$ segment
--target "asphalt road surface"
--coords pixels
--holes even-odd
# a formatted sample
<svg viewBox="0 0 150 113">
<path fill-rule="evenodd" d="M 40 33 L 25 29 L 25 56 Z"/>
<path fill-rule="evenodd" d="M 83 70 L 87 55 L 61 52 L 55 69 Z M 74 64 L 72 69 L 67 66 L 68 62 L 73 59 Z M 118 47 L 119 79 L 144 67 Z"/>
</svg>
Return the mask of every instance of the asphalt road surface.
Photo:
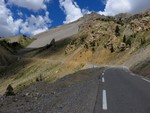
<svg viewBox="0 0 150 113">
<path fill-rule="evenodd" d="M 137 75 L 133 74 L 126 69 L 120 68 L 90 68 L 92 69 L 83 70 L 69 75 L 62 78 L 51 84 L 44 82 L 45 81 L 36 83 L 23 91 L 11 97 L 0 97 L 0 113 L 150 113 L 150 81 L 147 79 Z"/>
<path fill-rule="evenodd" d="M 104 70 L 100 77 L 99 86 L 96 102 L 94 110 L 94 113 L 150 113 L 150 82 L 149 80 L 137 75 L 131 73 L 126 69 L 125 69 L 112 68 Z"/>
</svg>

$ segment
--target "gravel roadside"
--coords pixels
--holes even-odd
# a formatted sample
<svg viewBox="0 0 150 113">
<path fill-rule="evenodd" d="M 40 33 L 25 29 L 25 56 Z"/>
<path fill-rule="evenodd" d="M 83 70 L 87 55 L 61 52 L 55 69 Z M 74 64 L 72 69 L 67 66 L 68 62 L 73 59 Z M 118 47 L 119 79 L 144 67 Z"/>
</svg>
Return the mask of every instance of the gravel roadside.
<svg viewBox="0 0 150 113">
<path fill-rule="evenodd" d="M 94 108 L 96 100 L 97 91 L 98 89 L 99 77 L 102 72 L 103 69 L 95 68 L 96 69 L 91 69 L 83 70 L 73 74 L 68 75 L 61 79 L 60 79 L 53 83 L 42 82 L 38 82 L 21 92 L 11 97 L 0 97 L 0 113 L 93 113 Z"/>
</svg>

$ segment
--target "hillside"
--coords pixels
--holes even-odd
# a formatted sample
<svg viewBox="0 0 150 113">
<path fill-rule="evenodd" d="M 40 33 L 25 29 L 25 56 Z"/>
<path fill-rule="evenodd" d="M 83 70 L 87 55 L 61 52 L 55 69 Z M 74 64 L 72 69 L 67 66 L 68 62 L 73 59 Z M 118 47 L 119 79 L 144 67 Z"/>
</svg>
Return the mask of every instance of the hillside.
<svg viewBox="0 0 150 113">
<path fill-rule="evenodd" d="M 29 45 L 28 44 L 27 48 L 39 48 L 47 45 L 48 43 L 49 45 L 53 38 L 54 39 L 57 41 L 64 38 L 71 36 L 78 33 L 78 24 L 80 23 L 70 23 L 72 24 L 68 24 L 63 26 L 59 26 L 43 33 L 41 33 L 37 35 L 36 35 L 32 37 L 37 39 Z"/>
<path fill-rule="evenodd" d="M 17 56 L 15 56 L 15 51 L 4 41 L 0 41 L 0 67 L 6 66 L 9 65 L 14 62 L 17 58 Z"/>
<path fill-rule="evenodd" d="M 19 58 L 17 62 L 13 63 L 0 71 L 0 74 L 3 75 L 0 80 L 0 94 L 4 93 L 7 85 L 12 84 L 15 89 L 15 92 L 18 92 L 26 88 L 32 84 L 36 82 L 37 78 L 41 76 L 44 81 L 53 82 L 63 77 L 68 74 L 73 73 L 82 69 L 85 69 L 94 64 L 99 66 L 110 65 L 124 65 L 130 68 L 133 72 L 138 73 L 142 75 L 149 75 L 150 73 L 148 69 L 150 65 L 149 63 L 150 51 L 149 47 L 150 41 L 150 10 L 134 15 L 121 14 L 114 17 L 100 15 L 95 13 L 92 13 L 81 18 L 75 22 L 62 26 L 57 27 L 43 33 L 33 36 L 29 42 L 24 46 L 23 50 L 31 49 L 30 51 L 23 51 L 23 54 L 12 53 L 3 47 L 9 47 L 1 45 L 0 50 L 3 52 L 0 55 L 0 62 L 5 62 L 9 59 L 16 61 L 16 59 L 11 58 L 7 58 L 4 56 L 14 56 L 15 58 Z M 33 50 L 30 48 L 35 48 Z M 12 45 L 10 48 L 12 49 Z"/>
</svg>

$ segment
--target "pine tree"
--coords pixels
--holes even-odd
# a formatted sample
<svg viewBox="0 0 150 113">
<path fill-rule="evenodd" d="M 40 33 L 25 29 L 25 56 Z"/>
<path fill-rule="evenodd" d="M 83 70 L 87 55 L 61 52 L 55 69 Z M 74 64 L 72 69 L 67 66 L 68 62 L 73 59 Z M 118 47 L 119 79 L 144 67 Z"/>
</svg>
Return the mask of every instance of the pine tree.
<svg viewBox="0 0 150 113">
<path fill-rule="evenodd" d="M 9 84 L 6 90 L 5 94 L 6 96 L 10 96 L 15 95 L 14 91 L 13 90 L 13 86 L 12 88 L 11 84 Z"/>
<path fill-rule="evenodd" d="M 117 24 L 115 31 L 116 36 L 120 36 L 120 30 L 118 25 Z"/>
<path fill-rule="evenodd" d="M 123 41 L 125 44 L 126 42 L 126 36 L 124 34 Z"/>
</svg>

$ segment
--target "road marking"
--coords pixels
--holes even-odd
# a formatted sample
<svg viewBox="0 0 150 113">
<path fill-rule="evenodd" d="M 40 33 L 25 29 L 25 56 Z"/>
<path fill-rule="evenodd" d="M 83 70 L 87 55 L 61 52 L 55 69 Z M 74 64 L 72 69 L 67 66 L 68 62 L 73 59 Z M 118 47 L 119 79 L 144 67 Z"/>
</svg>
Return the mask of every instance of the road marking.
<svg viewBox="0 0 150 113">
<path fill-rule="evenodd" d="M 104 84 L 105 80 L 104 77 L 102 77 L 102 81 Z"/>
<path fill-rule="evenodd" d="M 106 94 L 106 90 L 103 90 L 103 96 L 102 94 L 103 98 L 102 96 L 103 99 L 102 102 L 103 100 L 102 104 L 102 108 L 103 110 L 107 110 L 107 99 Z"/>
<path fill-rule="evenodd" d="M 104 75 L 104 73 L 101 74 Z"/>
<path fill-rule="evenodd" d="M 148 80 L 144 78 L 141 78 L 144 80 L 150 83 L 150 80 Z"/>
<path fill-rule="evenodd" d="M 132 76 L 137 76 L 135 74 L 131 73 Z"/>
</svg>

